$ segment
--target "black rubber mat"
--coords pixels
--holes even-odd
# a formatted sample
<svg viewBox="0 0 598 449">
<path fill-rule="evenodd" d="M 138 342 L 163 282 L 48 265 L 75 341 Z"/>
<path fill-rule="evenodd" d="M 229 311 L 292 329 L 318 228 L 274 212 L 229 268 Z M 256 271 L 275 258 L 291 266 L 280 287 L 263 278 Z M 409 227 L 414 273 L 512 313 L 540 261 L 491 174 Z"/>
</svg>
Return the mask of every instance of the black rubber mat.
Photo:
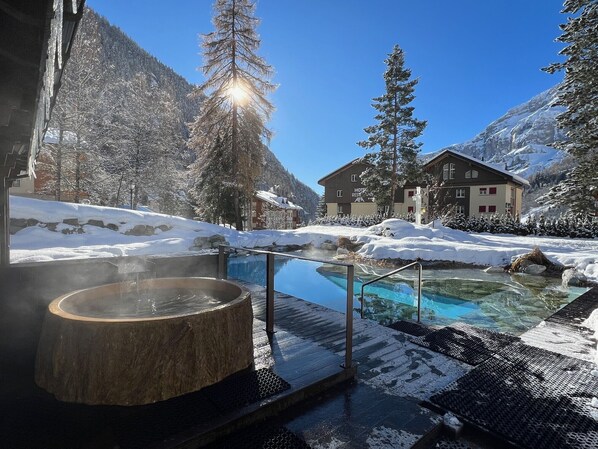
<svg viewBox="0 0 598 449">
<path fill-rule="evenodd" d="M 258 370 L 249 372 L 244 372 L 238 375 L 234 375 L 215 385 L 208 387 L 203 390 L 204 394 L 212 401 L 221 412 L 226 412 L 253 403 L 257 402 L 284 391 L 290 388 L 289 384 L 266 367 Z"/>
<path fill-rule="evenodd" d="M 548 322 L 558 322 L 559 324 L 576 325 L 580 325 L 583 321 L 589 317 L 593 310 L 598 309 L 598 288 L 594 288 L 580 296 L 547 319 Z"/>
<path fill-rule="evenodd" d="M 309 449 L 310 447 L 306 442 L 284 427 L 267 428 L 261 427 L 254 427 L 236 433 L 231 436 L 207 446 L 208 449 L 236 449 L 240 448 L 247 449 Z"/>
<path fill-rule="evenodd" d="M 431 398 L 432 402 L 459 415 L 465 420 L 486 430 L 518 447 L 528 449 L 589 449 L 598 447 L 598 410 L 590 405 L 598 390 L 598 377 L 591 375 L 594 364 L 536 348 L 517 343 L 501 351 L 498 356 L 489 359 Z"/>
<path fill-rule="evenodd" d="M 490 331 L 461 323 L 460 322 L 429 333 L 422 337 L 410 339 L 412 342 L 419 345 L 462 361 L 471 365 L 478 365 L 503 348 L 508 345 L 518 341 L 519 338 L 508 335 Z"/>
<path fill-rule="evenodd" d="M 462 441 L 458 441 L 443 439 L 436 442 L 434 446 L 433 445 L 434 449 L 473 449 L 477 447 L 468 444 Z"/>
<path fill-rule="evenodd" d="M 124 449 L 137 449 L 145 448 L 179 433 L 211 420 L 216 417 L 251 404 L 288 389 L 291 386 L 267 368 L 254 371 L 244 371 L 234 375 L 217 384 L 205 388 L 196 392 L 148 406 L 139 407 L 140 411 L 129 419 L 122 419 L 119 423 L 118 429 L 120 446 Z"/>
<path fill-rule="evenodd" d="M 413 336 L 424 336 L 432 332 L 434 329 L 422 324 L 401 320 L 390 324 L 386 327 L 388 327 Z"/>
</svg>

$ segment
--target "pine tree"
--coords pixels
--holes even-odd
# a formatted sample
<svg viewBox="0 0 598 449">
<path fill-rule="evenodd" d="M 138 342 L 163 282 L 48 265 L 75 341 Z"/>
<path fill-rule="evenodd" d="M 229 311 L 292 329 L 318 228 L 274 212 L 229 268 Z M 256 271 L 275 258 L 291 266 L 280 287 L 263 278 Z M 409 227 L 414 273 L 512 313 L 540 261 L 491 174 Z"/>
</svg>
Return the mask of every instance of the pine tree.
<svg viewBox="0 0 598 449">
<path fill-rule="evenodd" d="M 369 135 L 367 140 L 357 143 L 364 148 L 376 150 L 364 156 L 363 161 L 371 166 L 362 173 L 361 179 L 369 195 L 373 197 L 378 205 L 388 206 L 387 216 L 393 216 L 395 192 L 408 181 L 419 182 L 422 176 L 422 166 L 417 158 L 421 145 L 415 141 L 423 132 L 427 122 L 418 120 L 413 117 L 413 107 L 408 105 L 414 100 L 414 90 L 419 80 L 411 78 L 411 71 L 404 67 L 404 51 L 396 44 L 392 52 L 385 61 L 387 68 L 384 74 L 386 91 L 382 96 L 374 98 L 372 106 L 377 112 L 375 118 L 376 124 L 365 128 L 365 132 Z"/>
<path fill-rule="evenodd" d="M 573 212 L 580 213 L 597 212 L 598 192 L 598 176 L 596 170 L 598 163 L 598 69 L 598 0 L 566 0 L 562 13 L 573 15 L 561 27 L 563 34 L 556 40 L 568 44 L 560 53 L 567 57 L 566 61 L 552 64 L 544 69 L 550 73 L 565 71 L 564 81 L 559 87 L 558 100 L 556 104 L 567 107 L 566 111 L 557 117 L 557 123 L 566 133 L 567 140 L 557 143 L 558 147 L 566 151 L 578 160 L 578 166 L 569 172 L 566 180 L 554 188 L 548 196 L 548 203 L 568 205 Z"/>
<path fill-rule="evenodd" d="M 208 79 L 194 91 L 196 96 L 205 96 L 199 114 L 190 126 L 191 132 L 190 146 L 196 151 L 200 160 L 211 159 L 205 153 L 212 150 L 218 138 L 223 146 L 221 156 L 223 165 L 231 165 L 232 169 L 223 180 L 232 189 L 235 224 L 238 231 L 243 229 L 242 207 L 245 200 L 250 205 L 256 181 L 261 173 L 266 143 L 272 135 L 265 125 L 274 107 L 265 96 L 276 88 L 269 81 L 273 70 L 256 52 L 261 42 L 255 30 L 260 21 L 254 17 L 255 4 L 248 0 L 215 0 L 214 32 L 204 35 L 202 44 L 204 59 L 202 70 Z M 195 163 L 194 174 L 199 177 L 203 167 Z M 221 209 L 219 205 L 204 206 L 208 209 L 213 210 Z M 204 200 L 213 202 L 218 200 L 201 194 Z M 204 185 L 209 176 L 203 176 L 203 181 L 196 185 Z"/>
<path fill-rule="evenodd" d="M 326 195 L 322 194 L 319 201 L 317 210 L 317 214 L 316 218 L 321 218 L 326 216 L 327 214 L 327 205 L 325 200 L 325 196 Z"/>
</svg>

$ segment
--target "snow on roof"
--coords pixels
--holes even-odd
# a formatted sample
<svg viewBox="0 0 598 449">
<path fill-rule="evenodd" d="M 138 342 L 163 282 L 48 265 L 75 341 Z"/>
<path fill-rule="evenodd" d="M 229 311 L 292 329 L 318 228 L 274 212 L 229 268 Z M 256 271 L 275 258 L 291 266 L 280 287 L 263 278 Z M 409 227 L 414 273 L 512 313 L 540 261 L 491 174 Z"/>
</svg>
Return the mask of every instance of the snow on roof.
<svg viewBox="0 0 598 449">
<path fill-rule="evenodd" d="M 501 173 L 524 185 L 530 186 L 529 181 L 524 178 L 506 170 L 497 165 L 482 161 L 472 156 L 459 152 L 449 149 L 445 149 L 430 160 L 426 162 L 427 164 L 436 159 L 447 153 L 449 153 L 463 158 Z"/>
<path fill-rule="evenodd" d="M 262 200 L 279 208 L 284 209 L 303 210 L 303 208 L 291 202 L 285 197 L 278 196 L 274 193 L 266 191 L 256 191 L 256 197 Z"/>
</svg>

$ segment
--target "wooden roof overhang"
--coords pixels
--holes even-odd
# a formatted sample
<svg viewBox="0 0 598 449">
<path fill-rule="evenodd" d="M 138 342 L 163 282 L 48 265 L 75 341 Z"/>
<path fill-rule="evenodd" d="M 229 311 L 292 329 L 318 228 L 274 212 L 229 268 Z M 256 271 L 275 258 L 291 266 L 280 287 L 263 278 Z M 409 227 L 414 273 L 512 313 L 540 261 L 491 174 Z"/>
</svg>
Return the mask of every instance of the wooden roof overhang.
<svg viewBox="0 0 598 449">
<path fill-rule="evenodd" d="M 60 80 L 78 24 L 83 12 L 84 0 L 0 0 L 0 177 L 4 181 L 26 176 L 31 172 L 50 118 L 50 113 L 60 86 Z"/>
<path fill-rule="evenodd" d="M 0 266 L 6 266 L 10 264 L 9 244 L 10 240 L 9 191 L 13 179 L 24 177 L 32 173 L 34 166 L 60 85 L 60 81 L 65 63 L 68 58 L 77 27 L 82 16 L 85 0 L 0 0 Z"/>
</svg>

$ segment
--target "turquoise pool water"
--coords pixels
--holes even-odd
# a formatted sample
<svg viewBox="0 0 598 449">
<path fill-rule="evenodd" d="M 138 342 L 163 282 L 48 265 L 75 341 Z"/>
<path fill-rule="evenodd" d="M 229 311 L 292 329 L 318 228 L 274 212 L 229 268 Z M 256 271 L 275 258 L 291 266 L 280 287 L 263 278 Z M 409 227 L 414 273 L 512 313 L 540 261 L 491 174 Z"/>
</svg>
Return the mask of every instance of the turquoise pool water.
<svg viewBox="0 0 598 449">
<path fill-rule="evenodd" d="M 558 280 L 535 276 L 496 274 L 489 274 L 479 269 L 424 270 L 422 296 L 422 322 L 443 325 L 459 321 L 485 328 L 517 335 L 536 325 L 586 291 L 582 288 L 563 289 Z M 346 284 L 345 269 L 330 264 L 277 257 L 275 261 L 275 290 L 343 312 L 346 306 Z M 386 325 L 400 319 L 417 320 L 417 292 L 414 287 L 417 276 L 417 271 L 405 271 L 386 279 L 365 287 L 365 316 Z M 228 265 L 228 278 L 241 280 L 265 286 L 265 256 L 248 255 L 230 258 Z M 355 294 L 354 309 L 358 314 L 360 306 L 358 298 L 363 283 L 390 270 L 356 264 L 354 290 Z M 321 253 L 315 257 L 322 257 Z"/>
</svg>

